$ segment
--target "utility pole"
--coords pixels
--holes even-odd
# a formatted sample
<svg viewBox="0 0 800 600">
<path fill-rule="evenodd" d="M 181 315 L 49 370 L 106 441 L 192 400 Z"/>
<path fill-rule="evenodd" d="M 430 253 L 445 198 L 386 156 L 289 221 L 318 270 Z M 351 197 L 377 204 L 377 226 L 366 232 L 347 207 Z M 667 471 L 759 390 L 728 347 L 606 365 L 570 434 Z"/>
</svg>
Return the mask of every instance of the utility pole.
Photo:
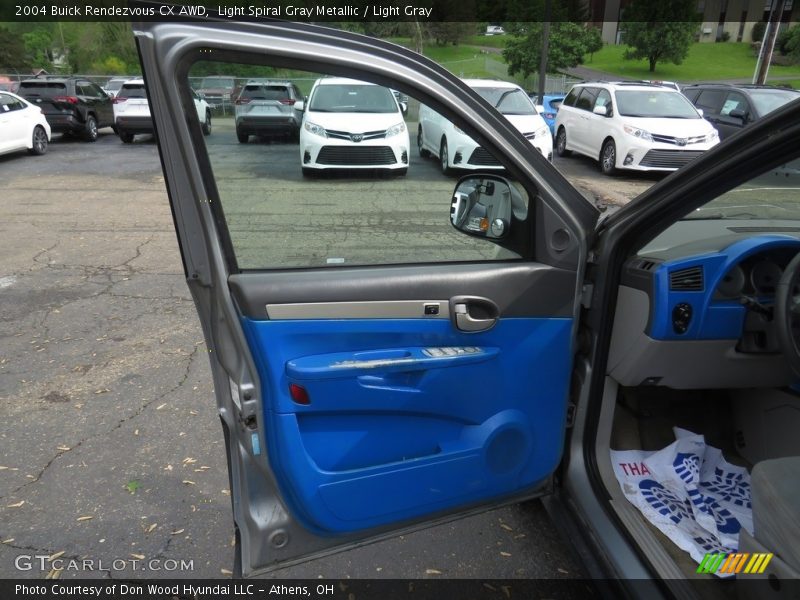
<svg viewBox="0 0 800 600">
<path fill-rule="evenodd" d="M 540 62 L 539 77 L 537 94 L 539 103 L 543 103 L 544 99 L 547 70 L 547 62 L 549 47 L 550 24 L 551 16 L 551 6 L 552 0 L 545 0 L 543 25 L 542 46 Z"/>
<path fill-rule="evenodd" d="M 779 30 L 781 17 L 784 11 L 786 0 L 777 0 L 777 7 L 776 0 L 772 0 L 772 9 L 768 26 L 768 30 L 765 34 L 765 38 L 762 42 L 762 46 L 760 54 L 760 59 L 757 65 L 756 75 L 753 83 L 759 85 L 765 84 L 771 61 L 777 36 Z"/>
</svg>

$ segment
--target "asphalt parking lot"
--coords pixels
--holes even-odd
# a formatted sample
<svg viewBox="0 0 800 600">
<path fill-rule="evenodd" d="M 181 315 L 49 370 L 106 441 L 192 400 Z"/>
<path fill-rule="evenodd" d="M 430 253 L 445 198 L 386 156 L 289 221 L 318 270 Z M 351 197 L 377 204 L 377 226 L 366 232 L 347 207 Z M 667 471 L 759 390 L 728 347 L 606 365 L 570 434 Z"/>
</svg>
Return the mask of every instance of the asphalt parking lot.
<svg viewBox="0 0 800 600">
<path fill-rule="evenodd" d="M 18 557 L 45 556 L 94 560 L 95 570 L 63 571 L 60 577 L 223 577 L 232 569 L 232 523 L 224 451 L 201 330 L 185 282 L 156 146 L 147 135 L 126 146 L 108 129 L 94 145 L 56 136 L 46 156 L 36 158 L 21 154 L 0 157 L 0 257 L 0 444 L 0 577 L 43 578 L 50 572 L 49 563 Z M 425 229 L 432 215 L 446 214 L 455 179 L 440 175 L 435 161 L 412 157 L 408 178 L 359 179 L 357 184 L 378 190 L 387 199 L 378 223 L 353 223 L 367 200 L 351 194 L 351 180 L 336 177 L 302 180 L 296 146 L 281 142 L 237 144 L 230 122 L 217 121 L 207 143 L 223 197 L 275 199 L 264 219 L 240 223 L 244 255 L 256 260 L 308 260 L 280 253 L 287 237 L 311 227 L 324 229 L 308 250 L 321 260 L 343 249 L 358 254 L 359 235 L 375 230 L 389 240 L 401 225 L 435 249 L 440 231 Z M 581 573 L 538 501 L 531 501 L 277 571 L 270 576 L 290 578 L 396 577 L 502 578 L 579 577 Z M 604 178 L 587 158 L 558 159 L 555 165 L 593 201 L 619 205 L 656 182 L 661 176 Z M 386 246 L 384 259 L 402 262 L 402 244 Z M 168 559 L 192 562 L 192 569 L 167 571 Z M 148 560 L 157 558 L 161 570 L 141 570 Z M 255 174 L 264 184 L 254 190 L 248 178 Z"/>
</svg>

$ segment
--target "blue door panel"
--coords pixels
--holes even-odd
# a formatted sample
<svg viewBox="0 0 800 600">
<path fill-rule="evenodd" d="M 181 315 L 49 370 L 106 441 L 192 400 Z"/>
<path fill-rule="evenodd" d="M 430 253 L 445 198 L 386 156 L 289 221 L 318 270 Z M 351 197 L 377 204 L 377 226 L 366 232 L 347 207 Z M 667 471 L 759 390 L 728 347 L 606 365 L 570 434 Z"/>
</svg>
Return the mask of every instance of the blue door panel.
<svg viewBox="0 0 800 600">
<path fill-rule="evenodd" d="M 492 330 L 475 334 L 461 333 L 446 319 L 270 321 L 244 318 L 242 322 L 259 370 L 264 399 L 265 419 L 272 434 L 268 440 L 271 465 L 292 511 L 314 532 L 332 534 L 352 532 L 516 492 L 536 485 L 552 473 L 561 455 L 571 359 L 571 319 L 521 318 L 500 319 Z M 471 348 L 459 356 L 431 358 L 422 349 L 442 347 Z M 297 404 L 288 392 L 291 384 L 303 386 L 310 404 Z"/>
</svg>

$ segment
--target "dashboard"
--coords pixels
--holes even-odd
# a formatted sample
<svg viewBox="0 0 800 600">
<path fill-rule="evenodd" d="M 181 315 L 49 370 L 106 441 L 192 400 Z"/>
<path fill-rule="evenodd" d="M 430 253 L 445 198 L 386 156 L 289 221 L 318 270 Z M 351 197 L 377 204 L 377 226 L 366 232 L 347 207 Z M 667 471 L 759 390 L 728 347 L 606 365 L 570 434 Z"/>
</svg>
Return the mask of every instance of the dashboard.
<svg viewBox="0 0 800 600">
<path fill-rule="evenodd" d="M 717 221 L 681 222 L 685 228 L 683 237 L 671 231 L 657 238 L 626 263 L 619 295 L 608 371 L 625 385 L 665 385 L 678 388 L 750 387 L 785 385 L 794 381 L 781 352 L 771 315 L 777 285 L 787 265 L 800 250 L 800 229 L 794 225 L 766 225 L 762 222 Z"/>
</svg>

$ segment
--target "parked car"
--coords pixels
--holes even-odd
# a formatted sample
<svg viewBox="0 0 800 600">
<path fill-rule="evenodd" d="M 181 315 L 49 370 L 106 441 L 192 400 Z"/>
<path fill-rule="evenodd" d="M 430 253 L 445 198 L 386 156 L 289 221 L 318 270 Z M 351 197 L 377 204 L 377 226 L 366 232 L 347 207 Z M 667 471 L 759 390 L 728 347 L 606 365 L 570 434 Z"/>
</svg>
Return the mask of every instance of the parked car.
<svg viewBox="0 0 800 600">
<path fill-rule="evenodd" d="M 598 160 L 603 173 L 611 175 L 619 169 L 663 171 L 675 170 L 700 156 L 704 152 L 719 143 L 718 133 L 700 114 L 683 94 L 658 85 L 622 82 L 612 83 L 599 82 L 574 85 L 561 105 L 556 118 L 556 151 L 559 156 L 565 156 L 574 151 Z"/>
<path fill-rule="evenodd" d="M 771 176 L 776 166 L 800 162 L 800 102 L 785 106 L 729 141 L 703 154 L 612 214 L 603 216 L 512 128 L 506 118 L 470 92 L 470 88 L 419 53 L 343 30 L 284 22 L 175 25 L 150 21 L 135 24 L 139 50 L 148 79 L 163 91 L 153 102 L 165 179 L 187 281 L 203 328 L 229 470 L 234 525 L 233 575 L 245 577 L 498 506 L 540 496 L 607 598 L 795 597 L 800 572 L 800 372 L 796 294 L 800 282 L 800 209 L 796 181 Z M 240 171 L 228 192 L 222 183 L 230 172 L 230 160 L 214 169 L 214 153 L 193 136 L 185 110 L 186 65 L 202 47 L 247 64 L 350 73 L 424 99 L 506 166 L 505 173 L 472 172 L 441 193 L 437 182 L 428 187 L 425 202 L 440 196 L 440 218 L 399 221 L 395 209 L 419 191 L 373 181 L 349 190 L 360 212 L 336 213 L 347 194 L 326 197 L 327 187 L 310 194 L 309 204 L 297 204 L 307 186 L 293 186 L 282 175 Z M 648 115 L 680 136 L 679 124 L 698 118 L 664 88 L 597 88 L 595 83 L 577 87 L 576 96 L 589 90 L 587 113 L 609 119 L 609 110 Z M 320 262 L 315 249 L 347 237 L 329 256 L 365 243 L 372 260 Z M 303 265 L 275 260 L 252 243 L 276 234 Z M 414 260 L 400 263 L 380 250 L 397 239 L 417 250 Z M 317 217 L 288 232 L 285 226 L 302 208 L 319 207 Z M 659 531 L 682 530 L 691 558 Z M 642 139 L 647 115 L 620 134 Z M 649 463 L 653 451 L 673 447 L 668 461 Z M 636 451 L 641 459 L 616 461 L 616 451 Z M 307 116 L 304 126 L 321 137 L 324 128 Z M 627 494 L 640 493 L 653 522 Z M 738 468 L 715 471 L 724 455 Z M 622 487 L 617 473 L 625 471 L 632 483 Z M 596 596 L 582 586 L 570 596 Z M 311 249 L 308 241 L 323 236 L 326 242 Z"/>
<path fill-rule="evenodd" d="M 304 98 L 300 90 L 295 84 L 286 81 L 250 80 L 243 87 L 235 102 L 235 123 L 237 139 L 241 143 L 246 143 L 251 135 L 282 135 L 294 140 L 298 139 L 302 117 Z"/>
<path fill-rule="evenodd" d="M 135 78 L 136 77 L 116 77 L 108 80 L 104 86 L 103 85 L 103 89 L 112 99 L 116 96 L 122 86 L 125 82 Z"/>
<path fill-rule="evenodd" d="M 87 80 L 74 77 L 39 77 L 25 80 L 20 83 L 18 94 L 31 103 L 41 108 L 54 133 L 77 134 L 82 135 L 88 142 L 95 142 L 98 136 L 98 129 L 114 125 L 112 99 L 97 85 Z"/>
<path fill-rule="evenodd" d="M 41 155 L 46 153 L 51 135 L 51 129 L 41 109 L 31 104 L 22 98 L 10 92 L 0 91 L 0 155 L 26 149 L 32 154 Z"/>
<path fill-rule="evenodd" d="M 113 102 L 116 131 L 123 143 L 132 143 L 136 134 L 153 134 L 154 130 L 146 87 L 143 78 L 126 81 L 120 88 Z M 204 135 L 209 135 L 211 131 L 211 110 L 207 103 L 191 90 L 197 117 Z"/>
<path fill-rule="evenodd" d="M 711 83 L 693 85 L 684 87 L 683 93 L 698 109 L 702 110 L 704 117 L 718 129 L 721 139 L 725 139 L 785 104 L 800 98 L 800 90 L 769 86 L 739 85 Z"/>
<path fill-rule="evenodd" d="M 227 105 L 232 105 L 235 99 L 236 81 L 234 77 L 228 76 L 209 76 L 203 78 L 197 91 L 198 95 L 204 99 L 212 109 L 217 109 Z"/>
<path fill-rule="evenodd" d="M 439 161 L 442 172 L 449 175 L 454 169 L 467 170 L 501 169 L 502 165 L 470 136 L 439 113 L 425 105 L 420 106 L 417 140 L 418 151 L 421 157 L 435 156 Z M 496 80 L 468 79 L 463 81 L 473 90 L 505 116 L 542 155 L 552 161 L 553 142 L 552 137 L 545 121 L 538 113 L 533 102 L 517 84 Z"/>
<path fill-rule="evenodd" d="M 498 35 L 502 35 L 506 33 L 503 27 L 498 25 L 488 25 L 485 31 L 485 35 L 489 36 Z"/>
<path fill-rule="evenodd" d="M 321 78 L 314 83 L 303 118 L 300 134 L 300 159 L 303 174 L 308 175 L 322 170 L 343 169 L 351 170 L 384 169 L 393 171 L 396 175 L 405 175 L 408 169 L 410 140 L 406 125 L 397 99 L 390 89 L 357 80 L 341 78 Z"/>
<path fill-rule="evenodd" d="M 559 108 L 564 99 L 565 95 L 543 95 L 543 102 L 538 102 L 538 95 L 530 95 L 536 104 L 537 110 L 547 124 L 550 130 L 552 136 L 555 136 L 555 121 L 557 114 Z"/>
</svg>

